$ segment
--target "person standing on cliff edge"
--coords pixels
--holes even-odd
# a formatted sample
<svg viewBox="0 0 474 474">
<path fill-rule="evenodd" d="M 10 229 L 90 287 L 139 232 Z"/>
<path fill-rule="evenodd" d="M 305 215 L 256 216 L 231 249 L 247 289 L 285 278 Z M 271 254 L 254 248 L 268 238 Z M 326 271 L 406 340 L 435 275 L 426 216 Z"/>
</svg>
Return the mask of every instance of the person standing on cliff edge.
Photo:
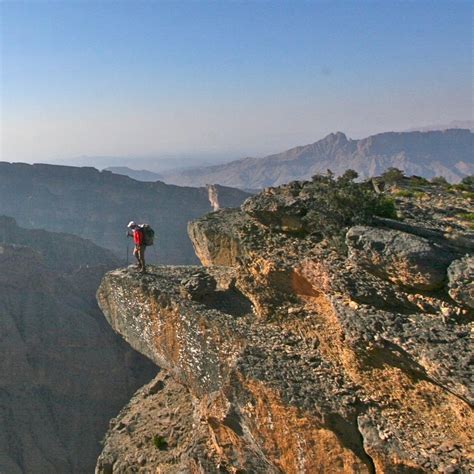
<svg viewBox="0 0 474 474">
<path fill-rule="evenodd" d="M 146 273 L 145 258 L 145 250 L 146 246 L 144 240 L 144 232 L 142 228 L 132 220 L 127 226 L 129 230 L 127 234 L 128 236 L 132 237 L 135 245 L 133 252 L 133 254 L 137 260 L 137 269 L 142 273 Z"/>
</svg>

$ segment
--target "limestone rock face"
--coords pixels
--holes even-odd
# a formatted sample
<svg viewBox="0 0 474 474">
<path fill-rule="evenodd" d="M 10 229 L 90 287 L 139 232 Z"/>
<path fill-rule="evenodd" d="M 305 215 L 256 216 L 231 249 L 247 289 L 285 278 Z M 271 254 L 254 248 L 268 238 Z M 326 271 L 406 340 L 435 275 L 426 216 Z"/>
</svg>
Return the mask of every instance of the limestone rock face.
<svg viewBox="0 0 474 474">
<path fill-rule="evenodd" d="M 411 261 L 418 262 L 430 258 L 440 269 L 427 286 L 406 273 L 404 283 L 391 281 L 398 263 L 393 252 L 390 271 L 373 271 L 371 241 L 381 241 L 390 249 L 389 235 L 398 240 L 401 232 L 385 223 L 380 235 L 370 227 L 351 229 L 348 242 L 361 238 L 360 249 L 355 244 L 348 255 L 333 248 L 316 233 L 294 234 L 262 218 L 263 213 L 246 212 L 248 201 L 241 210 L 219 211 L 189 224 L 189 231 L 198 254 L 206 267 L 151 267 L 148 275 L 141 276 L 128 269 L 113 270 L 104 277 L 98 292 L 98 302 L 111 326 L 139 351 L 163 368 L 159 379 L 138 392 L 111 425 L 96 472 L 234 473 L 239 472 L 300 473 L 329 472 L 366 473 L 421 472 L 471 472 L 474 468 L 470 448 L 474 438 L 473 395 L 470 362 L 472 354 L 472 311 L 449 295 L 448 264 L 463 257 L 466 249 L 431 227 L 428 214 L 421 214 L 414 202 L 399 202 L 399 214 L 408 213 L 404 222 Z M 188 297 L 187 285 L 199 273 L 198 281 L 216 281 L 215 290 L 209 286 L 196 298 Z M 463 242 L 471 240 L 470 229 L 449 216 L 447 205 L 445 219 L 435 219 L 439 226 L 456 225 Z M 281 201 L 292 192 L 297 202 L 301 193 L 293 187 L 271 190 Z M 354 251 L 369 252 L 368 262 L 354 257 Z M 417 239 L 422 234 L 437 237 Z"/>
<path fill-rule="evenodd" d="M 109 419 L 116 414 L 137 388 L 156 374 L 156 368 L 141 355 L 131 349 L 110 328 L 104 320 L 95 300 L 95 291 L 105 271 L 118 264 L 112 253 L 75 236 L 22 229 L 10 218 L 0 218 L 0 336 L 0 472 L 5 474 L 28 473 L 48 474 L 56 472 L 81 473 L 92 472 Z"/>
<path fill-rule="evenodd" d="M 232 208 L 239 207 L 243 201 L 249 194 L 244 192 L 239 189 L 224 186 L 217 184 L 206 184 L 206 188 L 208 192 L 208 198 L 211 206 L 214 211 L 224 208 Z"/>
<path fill-rule="evenodd" d="M 446 250 L 424 238 L 404 232 L 388 229 L 384 229 L 362 226 L 358 226 L 350 229 L 346 236 L 347 244 L 349 248 L 349 257 L 372 272 L 390 280 L 394 283 L 420 290 L 436 289 L 442 287 L 446 278 L 446 270 L 453 257 Z"/>
<path fill-rule="evenodd" d="M 113 328 L 122 333 L 130 344 L 148 356 L 172 375 L 174 380 L 184 387 L 194 407 L 179 423 L 179 430 L 168 423 L 157 425 L 152 419 L 138 427 L 132 426 L 125 435 L 111 429 L 105 443 L 105 449 L 98 462 L 98 472 L 122 472 L 142 466 L 145 471 L 155 469 L 159 472 L 192 472 L 193 464 L 205 473 L 232 472 L 238 469 L 254 472 L 297 472 L 298 466 L 310 473 L 316 468 L 316 453 L 327 450 L 325 465 L 355 466 L 363 472 L 370 472 L 370 459 L 364 454 L 361 442 L 348 449 L 325 424 L 337 423 L 336 419 L 323 421 L 322 414 L 316 411 L 308 418 L 299 411 L 306 405 L 312 407 L 314 397 L 328 388 L 325 398 L 342 392 L 335 375 L 303 340 L 277 325 L 256 324 L 249 301 L 235 288 L 227 286 L 232 280 L 233 269 L 215 268 L 208 270 L 219 283 L 215 293 L 198 302 L 180 297 L 181 282 L 198 270 L 191 267 L 155 268 L 142 278 L 127 270 L 119 270 L 109 273 L 103 281 L 98 293 L 100 306 Z M 152 446 L 152 438 L 157 434 L 170 441 L 173 450 L 187 441 L 191 421 L 195 438 L 190 448 L 194 464 L 187 457 L 175 457 Z M 137 393 L 118 421 L 129 425 L 132 414 L 130 407 L 137 405 L 136 411 L 142 412 L 141 394 Z M 300 438 L 306 440 L 308 446 L 295 460 L 291 452 L 296 451 Z M 194 445 L 200 439 L 204 446 L 200 454 Z M 336 409 L 336 399 L 324 402 Z M 316 370 L 314 374 L 305 372 L 312 364 Z M 139 442 L 153 455 L 144 454 Z M 286 448 L 281 460 L 278 453 L 282 448 Z M 294 438 L 288 438 L 289 431 L 296 433 Z M 294 406 L 288 405 L 290 397 L 294 400 Z M 359 452 L 360 460 L 353 450 Z M 182 413 L 177 405 L 176 412 Z"/>
<path fill-rule="evenodd" d="M 237 263 L 237 260 L 242 251 L 237 232 L 242 222 L 240 211 L 233 209 L 221 210 L 214 213 L 204 216 L 202 220 L 194 221 L 188 225 L 188 233 L 191 239 L 195 251 L 201 262 L 206 265 L 227 265 L 231 266 Z"/>
</svg>

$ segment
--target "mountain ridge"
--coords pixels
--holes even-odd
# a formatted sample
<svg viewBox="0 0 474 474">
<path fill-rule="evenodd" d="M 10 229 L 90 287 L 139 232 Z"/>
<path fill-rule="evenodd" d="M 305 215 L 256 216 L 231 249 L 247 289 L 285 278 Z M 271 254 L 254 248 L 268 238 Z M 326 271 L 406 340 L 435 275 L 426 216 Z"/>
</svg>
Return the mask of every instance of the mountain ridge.
<svg viewBox="0 0 474 474">
<path fill-rule="evenodd" d="M 126 166 L 111 166 L 103 169 L 103 171 L 108 171 L 113 173 L 127 176 L 138 181 L 153 182 L 158 181 L 162 181 L 162 175 L 158 173 L 151 171 L 143 169 L 138 170 L 130 168 Z"/>
<path fill-rule="evenodd" d="M 389 167 L 397 167 L 409 173 L 430 178 L 439 174 L 451 181 L 457 182 L 467 175 L 474 173 L 473 151 L 474 147 L 474 134 L 468 129 L 450 129 L 445 131 L 409 132 L 386 132 L 370 136 L 363 139 L 350 139 L 342 132 L 331 133 L 322 139 L 310 144 L 294 147 L 283 152 L 269 155 L 262 158 L 248 157 L 225 164 L 180 171 L 163 173 L 163 179 L 166 183 L 181 185 L 200 185 L 214 183 L 246 189 L 255 189 L 284 184 L 293 180 L 310 179 L 313 175 L 331 169 L 338 176 L 348 169 L 354 169 L 363 178 L 379 175 Z"/>
</svg>

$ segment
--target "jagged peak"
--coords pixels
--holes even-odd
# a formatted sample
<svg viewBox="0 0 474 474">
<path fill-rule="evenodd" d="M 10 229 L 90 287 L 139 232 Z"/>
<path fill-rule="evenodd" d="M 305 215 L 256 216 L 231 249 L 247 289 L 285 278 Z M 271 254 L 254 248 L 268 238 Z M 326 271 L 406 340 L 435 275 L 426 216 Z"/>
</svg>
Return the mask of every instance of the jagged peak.
<svg viewBox="0 0 474 474">
<path fill-rule="evenodd" d="M 343 141 L 348 141 L 346 134 L 340 131 L 335 132 L 331 133 L 325 137 L 321 140 L 320 141 L 332 140 Z"/>
</svg>

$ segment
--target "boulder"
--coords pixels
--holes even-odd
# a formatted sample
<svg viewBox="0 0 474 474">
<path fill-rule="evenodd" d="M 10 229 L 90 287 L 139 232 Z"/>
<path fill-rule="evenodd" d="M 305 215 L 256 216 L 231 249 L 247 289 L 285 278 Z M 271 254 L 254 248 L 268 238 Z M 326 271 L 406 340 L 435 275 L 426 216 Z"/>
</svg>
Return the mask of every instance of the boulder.
<svg viewBox="0 0 474 474">
<path fill-rule="evenodd" d="M 450 296 L 458 303 L 470 308 L 474 308 L 474 256 L 466 256 L 453 262 L 452 262 L 448 269 L 448 287 Z"/>
<path fill-rule="evenodd" d="M 234 266 L 241 252 L 241 243 L 239 237 L 239 229 L 242 224 L 242 219 L 238 210 L 232 209 L 221 209 L 211 214 L 209 214 L 198 220 L 192 221 L 188 223 L 188 234 L 197 256 L 204 266 L 219 265 Z"/>
<path fill-rule="evenodd" d="M 256 219 L 265 226 L 277 228 L 287 232 L 299 232 L 304 230 L 304 225 L 302 217 L 304 216 L 306 209 L 305 203 L 294 196 L 300 191 L 300 187 L 295 187 L 292 183 L 285 188 L 285 192 L 274 195 L 270 189 L 258 195 L 247 199 L 242 206 L 243 211 Z"/>
<path fill-rule="evenodd" d="M 446 270 L 453 257 L 450 253 L 438 245 L 422 237 L 400 231 L 364 226 L 354 226 L 346 233 L 346 243 L 349 249 L 349 258 L 376 275 L 389 280 L 393 283 L 418 290 L 431 290 L 441 288 L 446 280 Z"/>
<path fill-rule="evenodd" d="M 189 277 L 185 278 L 181 281 L 181 293 L 182 295 L 194 300 L 201 300 L 207 296 L 213 293 L 216 289 L 217 284 L 215 279 L 210 275 L 206 273 L 202 272 L 196 272 Z"/>
</svg>

